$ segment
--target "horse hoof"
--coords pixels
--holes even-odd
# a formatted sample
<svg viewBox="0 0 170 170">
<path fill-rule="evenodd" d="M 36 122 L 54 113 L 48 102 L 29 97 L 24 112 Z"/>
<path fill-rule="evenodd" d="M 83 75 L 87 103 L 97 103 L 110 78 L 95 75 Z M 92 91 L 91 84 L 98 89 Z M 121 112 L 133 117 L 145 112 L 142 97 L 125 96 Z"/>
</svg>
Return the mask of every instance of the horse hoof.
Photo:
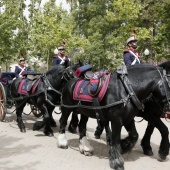
<svg viewBox="0 0 170 170">
<path fill-rule="evenodd" d="M 60 146 L 61 149 L 68 149 L 68 146 Z"/>
<path fill-rule="evenodd" d="M 166 160 L 166 156 L 160 153 L 160 152 L 159 150 L 158 157 L 158 161 L 160 161 L 161 162 Z"/>
<path fill-rule="evenodd" d="M 96 130 L 94 134 L 94 135 L 96 139 L 100 139 L 100 134 L 101 136 L 102 132 L 98 130 Z"/>
<path fill-rule="evenodd" d="M 124 170 L 124 166 L 115 166 L 115 165 L 111 160 L 110 162 L 110 168 L 116 170 Z"/>
<path fill-rule="evenodd" d="M 85 155 L 86 156 L 92 156 L 93 154 L 93 152 L 86 151 L 82 150 L 80 150 L 80 153 Z"/>
<path fill-rule="evenodd" d="M 25 133 L 27 131 L 24 129 L 20 129 L 20 132 Z"/>
<path fill-rule="evenodd" d="M 92 156 L 94 154 L 92 152 L 88 152 L 84 151 L 84 155 L 87 156 Z"/>
<path fill-rule="evenodd" d="M 161 162 L 165 161 L 166 157 L 163 158 L 162 156 L 161 158 L 159 154 L 159 158 L 157 160 Z"/>
<path fill-rule="evenodd" d="M 68 130 L 69 132 L 73 134 L 76 134 L 77 132 L 78 131 L 74 128 L 70 126 L 69 125 Z"/>
<path fill-rule="evenodd" d="M 100 139 L 100 135 L 94 134 L 96 135 L 94 135 L 96 139 Z"/>
<path fill-rule="evenodd" d="M 53 137 L 55 135 L 51 132 L 46 132 L 48 131 L 44 132 L 45 135 L 51 137 Z"/>
<path fill-rule="evenodd" d="M 97 131 L 95 131 L 94 135 L 96 139 L 100 139 L 100 136 L 102 134 Z"/>
<path fill-rule="evenodd" d="M 111 141 L 110 140 L 111 139 L 107 140 L 107 145 L 110 146 L 111 146 Z"/>
<path fill-rule="evenodd" d="M 147 150 L 142 152 L 144 152 L 144 155 L 151 156 L 153 156 L 154 155 L 152 150 Z"/>
</svg>

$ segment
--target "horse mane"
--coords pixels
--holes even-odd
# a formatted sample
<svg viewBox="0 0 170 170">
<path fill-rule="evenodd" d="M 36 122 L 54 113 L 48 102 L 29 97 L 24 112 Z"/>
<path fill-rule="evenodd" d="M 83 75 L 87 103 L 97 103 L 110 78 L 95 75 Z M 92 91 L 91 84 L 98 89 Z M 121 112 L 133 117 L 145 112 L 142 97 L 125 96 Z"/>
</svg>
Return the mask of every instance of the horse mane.
<svg viewBox="0 0 170 170">
<path fill-rule="evenodd" d="M 164 68 L 169 75 L 170 71 L 170 61 L 165 61 L 167 62 L 164 62 L 158 65 L 158 66 L 163 68 L 163 70 Z"/>
<path fill-rule="evenodd" d="M 64 72 L 62 71 L 65 69 L 63 65 L 56 65 L 52 66 L 49 70 L 47 70 L 46 74 L 51 74 Z"/>
<path fill-rule="evenodd" d="M 149 64 L 137 64 L 135 65 L 131 65 L 126 68 L 129 70 L 140 69 L 141 67 L 141 69 L 145 68 L 150 69 L 156 69 L 156 66 Z"/>
<path fill-rule="evenodd" d="M 71 64 L 71 67 L 74 72 L 75 70 L 76 72 L 76 69 L 84 65 L 80 60 L 78 63 L 74 64 L 75 63 Z"/>
</svg>

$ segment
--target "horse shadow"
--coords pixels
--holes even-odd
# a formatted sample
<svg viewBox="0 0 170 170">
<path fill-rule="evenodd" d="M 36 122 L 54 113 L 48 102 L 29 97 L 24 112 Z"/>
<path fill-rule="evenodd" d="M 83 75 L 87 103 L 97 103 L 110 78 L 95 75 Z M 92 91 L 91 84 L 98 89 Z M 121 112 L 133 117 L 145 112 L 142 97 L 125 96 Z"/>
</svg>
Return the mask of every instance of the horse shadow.
<svg viewBox="0 0 170 170">
<path fill-rule="evenodd" d="M 23 114 L 23 116 L 22 114 L 24 125 L 25 123 L 26 131 L 30 131 L 33 130 L 33 126 L 36 121 L 41 121 L 44 119 L 41 117 L 39 118 L 35 117 L 32 113 L 28 115 Z M 7 114 L 3 123 L 13 123 L 9 125 L 12 127 L 10 128 L 14 128 L 19 130 L 19 129 L 16 119 L 17 117 L 15 113 L 10 113 L 8 114 Z M 54 119 L 56 123 L 57 127 L 51 127 L 53 131 L 54 135 L 55 134 L 59 132 L 59 128 L 60 124 L 58 119 Z M 44 128 L 41 129 L 36 132 L 40 132 L 41 133 L 34 135 L 37 137 L 41 137 L 45 136 L 43 132 Z M 68 121 L 68 125 L 70 122 L 71 121 Z M 66 130 L 68 127 L 67 125 Z"/>
<path fill-rule="evenodd" d="M 23 154 L 31 152 L 32 150 L 36 150 L 38 148 L 42 146 L 38 145 L 29 146 L 21 144 L 20 143 L 20 142 L 22 139 L 18 137 L 8 137 L 5 135 L 3 136 L 1 136 L 1 151 L 0 158 L 1 162 L 0 167 L 1 170 L 14 170 L 12 169 L 22 170 L 26 168 L 24 167 L 29 167 L 30 170 L 32 169 L 33 170 L 35 166 L 39 164 L 41 162 L 37 161 L 35 161 L 33 160 L 30 165 L 30 162 L 26 164 L 22 165 L 19 165 L 14 162 L 14 160 L 10 159 L 11 156 L 15 156 L 16 157 Z M 11 164 L 15 164 L 15 166 L 10 166 Z M 6 160 L 3 160 L 4 159 Z"/>
<path fill-rule="evenodd" d="M 107 134 L 103 133 L 100 139 L 96 139 L 92 137 L 88 138 L 88 142 L 89 141 L 91 146 L 94 148 L 93 155 L 94 156 L 99 158 L 100 159 L 109 159 L 109 148 L 110 148 L 106 143 L 106 135 Z M 149 156 L 144 155 L 143 152 L 141 145 L 140 147 L 141 138 L 139 138 L 136 144 L 133 149 L 129 152 L 125 154 L 122 155 L 125 162 L 133 162 L 138 160 L 142 158 L 143 157 L 147 157 Z M 79 139 L 77 138 L 72 138 L 74 139 L 69 139 L 68 142 L 69 148 L 73 149 L 74 150 L 79 152 L 79 146 L 78 148 L 79 143 Z M 152 159 L 158 159 L 158 153 L 159 145 L 155 144 L 156 143 L 151 142 L 151 145 L 153 149 L 154 155 L 149 157 L 151 160 Z M 122 139 L 126 137 L 126 135 L 121 135 L 121 137 Z M 167 161 L 170 159 L 168 158 L 165 160 Z"/>
<path fill-rule="evenodd" d="M 19 144 L 22 139 L 23 138 L 15 137 L 8 137 L 4 135 L 5 136 L 1 136 L 1 148 L 6 148 L 1 150 L 0 159 L 7 158 L 10 156 L 8 155 L 12 153 L 12 149 L 13 151 L 16 155 L 18 155 L 23 154 L 31 151 L 32 150 L 37 148 L 41 146 L 40 145 L 28 146 Z M 17 146 L 12 147 L 10 146 L 15 145 Z"/>
</svg>

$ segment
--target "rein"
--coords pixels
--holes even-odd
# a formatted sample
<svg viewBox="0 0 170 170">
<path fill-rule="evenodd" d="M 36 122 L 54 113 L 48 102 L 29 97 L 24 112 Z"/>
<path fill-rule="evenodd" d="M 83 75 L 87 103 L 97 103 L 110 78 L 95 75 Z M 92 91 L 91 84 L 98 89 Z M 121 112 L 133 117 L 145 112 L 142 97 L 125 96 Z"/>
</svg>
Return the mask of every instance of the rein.
<svg viewBox="0 0 170 170">
<path fill-rule="evenodd" d="M 44 73 L 43 78 L 45 85 L 46 91 L 51 90 L 55 92 L 60 95 L 61 95 L 61 92 L 53 88 L 53 87 L 47 78 L 46 73 L 45 75 Z"/>
<path fill-rule="evenodd" d="M 63 75 L 61 79 L 63 79 L 67 82 L 72 78 L 71 76 L 72 74 L 73 78 L 76 78 L 76 76 L 74 76 L 73 72 L 71 71 L 69 72 L 69 68 L 70 68 L 70 66 L 65 69 L 65 72 L 63 73 Z M 67 77 L 65 76 L 66 73 Z M 67 78 L 68 77 L 68 78 Z"/>
<path fill-rule="evenodd" d="M 113 103 L 105 105 L 106 106 L 90 106 L 82 105 L 80 100 L 77 105 L 67 105 L 63 104 L 63 102 L 61 99 L 61 106 L 68 108 L 74 108 L 78 107 L 83 108 L 94 110 L 99 109 L 104 109 L 114 106 L 121 104 L 124 104 L 125 107 L 131 97 L 129 94 L 126 98 L 125 96 L 125 98 Z"/>
<path fill-rule="evenodd" d="M 105 105 L 106 106 L 90 106 L 82 105 L 80 100 L 78 103 L 79 104 L 73 105 L 67 105 L 63 104 L 63 102 L 61 99 L 61 106 L 68 108 L 76 108 L 76 107 L 89 109 L 93 110 L 98 109 L 104 109 L 114 106 L 121 104 L 125 104 L 123 105 L 126 106 L 127 102 L 131 99 L 133 95 L 131 95 L 131 93 L 126 97 L 125 98 L 113 103 Z M 156 67 L 157 70 L 160 75 L 165 91 L 166 95 L 166 99 L 168 103 L 169 109 L 170 107 L 170 102 L 169 100 L 170 98 L 168 98 L 167 92 L 165 84 L 163 80 L 163 77 L 159 69 Z M 143 102 L 140 103 L 144 103 L 151 99 L 153 97 L 154 97 L 152 93 L 145 99 L 141 101 Z M 157 85 L 154 88 L 158 85 L 159 85 L 160 81 L 159 81 Z M 167 82 L 169 82 L 167 78 L 166 81 Z M 165 73 L 164 76 L 167 76 Z M 170 85 L 169 83 L 168 85 Z M 158 101 L 157 102 L 158 104 Z"/>
<path fill-rule="evenodd" d="M 168 84 L 168 85 L 170 89 L 170 83 L 168 79 L 169 76 L 170 78 L 170 74 L 166 74 L 166 70 L 163 70 L 163 76 Z"/>
<path fill-rule="evenodd" d="M 25 102 L 30 98 L 37 96 L 43 93 L 45 93 L 45 100 L 51 105 L 55 107 L 59 105 L 56 105 L 49 100 L 47 96 L 48 91 L 53 91 L 59 95 L 61 96 L 62 92 L 61 94 L 61 91 L 54 89 L 54 88 L 51 84 L 47 78 L 46 74 L 43 74 L 42 77 L 43 81 L 45 85 L 45 91 L 42 91 L 38 93 L 29 95 L 30 96 L 22 96 L 13 98 L 14 102 L 15 101 L 19 100 L 17 101 L 23 100 L 19 106 L 14 109 L 11 113 L 13 113 L 18 108 Z M 67 77 L 71 79 L 71 76 L 70 75 L 72 74 L 71 70 L 68 74 L 68 68 L 66 68 L 65 71 L 64 71 L 62 76 L 61 79 L 63 79 L 67 81 L 70 81 L 66 78 L 65 73 L 67 76 Z"/>
</svg>

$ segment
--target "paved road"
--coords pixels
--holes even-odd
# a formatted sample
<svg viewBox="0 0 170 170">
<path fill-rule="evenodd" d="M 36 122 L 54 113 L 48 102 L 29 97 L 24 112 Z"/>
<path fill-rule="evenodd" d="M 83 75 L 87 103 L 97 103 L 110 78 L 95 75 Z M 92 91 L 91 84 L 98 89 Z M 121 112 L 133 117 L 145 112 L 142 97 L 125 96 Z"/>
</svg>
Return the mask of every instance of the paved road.
<svg viewBox="0 0 170 170">
<path fill-rule="evenodd" d="M 54 137 L 47 137 L 43 135 L 43 130 L 37 131 L 32 131 L 32 127 L 34 122 L 42 118 L 37 119 L 32 115 L 24 115 L 24 121 L 27 128 L 27 133 L 21 133 L 17 126 L 15 114 L 8 114 L 4 122 L 0 122 L 0 170 L 63 170 L 110 170 L 108 156 L 108 147 L 105 141 L 105 133 L 103 133 L 102 138 L 98 140 L 94 138 L 94 133 L 96 125 L 96 120 L 90 119 L 88 123 L 87 135 L 91 144 L 94 148 L 94 152 L 93 156 L 88 157 L 81 154 L 78 149 L 78 134 L 71 134 L 68 132 L 66 132 L 67 140 L 68 138 L 69 148 L 65 150 L 58 148 L 56 139 L 58 134 L 58 128 L 53 128 L 54 132 Z M 143 122 L 137 124 L 137 129 L 139 133 L 139 139 L 136 145 L 130 153 L 123 155 L 125 162 L 125 170 L 165 170 L 169 169 L 170 165 L 170 156 L 168 156 L 167 161 L 163 162 L 157 161 L 157 154 L 160 141 L 161 137 L 158 131 L 155 130 L 151 140 L 153 148 L 154 156 L 150 157 L 143 155 L 142 150 L 140 146 L 140 142 L 147 124 L 144 120 Z M 53 114 L 58 126 L 59 125 L 58 119 L 60 118 L 60 115 Z M 125 137 L 127 133 L 122 128 L 122 137 Z M 29 108 L 25 107 L 26 112 L 29 112 Z M 169 127 L 170 124 L 169 122 L 164 121 Z M 55 110 L 58 111 L 58 108 Z"/>
</svg>

